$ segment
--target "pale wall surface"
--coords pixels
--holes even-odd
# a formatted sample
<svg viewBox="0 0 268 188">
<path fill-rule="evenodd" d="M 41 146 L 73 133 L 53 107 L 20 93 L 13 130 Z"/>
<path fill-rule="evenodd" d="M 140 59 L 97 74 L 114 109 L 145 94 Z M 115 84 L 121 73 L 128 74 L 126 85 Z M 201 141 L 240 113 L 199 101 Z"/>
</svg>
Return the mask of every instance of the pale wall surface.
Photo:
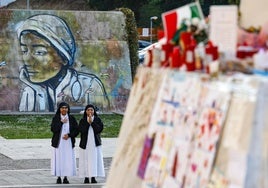
<svg viewBox="0 0 268 188">
<path fill-rule="evenodd" d="M 257 27 L 261 26 L 266 22 L 268 21 L 268 13 L 267 8 L 268 10 L 268 1 L 266 0 L 241 0 L 240 6 L 241 18 L 240 25 L 243 27 L 247 28 L 251 26 Z"/>
</svg>

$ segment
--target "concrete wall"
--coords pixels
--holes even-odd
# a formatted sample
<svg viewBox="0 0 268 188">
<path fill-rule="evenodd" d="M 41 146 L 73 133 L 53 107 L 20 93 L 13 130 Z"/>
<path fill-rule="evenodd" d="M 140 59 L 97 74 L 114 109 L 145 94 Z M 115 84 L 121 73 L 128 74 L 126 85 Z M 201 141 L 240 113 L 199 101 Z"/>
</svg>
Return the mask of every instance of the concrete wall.
<svg viewBox="0 0 268 188">
<path fill-rule="evenodd" d="M 125 19 L 122 12 L 55 11 L 0 10 L 0 112 L 12 111 L 39 112 L 54 112 L 57 108 L 57 104 L 62 101 L 68 102 L 74 111 L 79 111 L 83 109 L 86 104 L 91 103 L 97 105 L 100 110 L 104 112 L 119 111 L 124 111 L 132 83 L 131 78 L 130 60 L 125 27 Z"/>
</svg>

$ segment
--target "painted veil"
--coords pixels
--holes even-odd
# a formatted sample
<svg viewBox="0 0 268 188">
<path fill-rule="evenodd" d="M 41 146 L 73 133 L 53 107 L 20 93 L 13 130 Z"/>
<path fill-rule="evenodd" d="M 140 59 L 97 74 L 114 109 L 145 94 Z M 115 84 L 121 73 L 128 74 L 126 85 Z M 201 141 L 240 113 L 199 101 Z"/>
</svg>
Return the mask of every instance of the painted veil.
<svg viewBox="0 0 268 188">
<path fill-rule="evenodd" d="M 56 16 L 47 14 L 42 14 L 30 17 L 18 25 L 17 32 L 19 40 L 21 39 L 22 35 L 30 33 L 46 41 L 55 50 L 62 60 L 63 64 L 57 75 L 42 82 L 32 82 L 30 79 L 31 74 L 34 74 L 26 63 L 23 66 L 20 71 L 20 80 L 26 84 L 26 87 L 22 89 L 19 111 L 55 111 L 57 104 L 63 101 L 68 102 L 73 107 L 78 109 L 79 108 L 83 109 L 83 106 L 89 103 L 94 103 L 101 110 L 108 110 L 110 106 L 106 91 L 102 82 L 95 74 L 83 73 L 76 71 L 73 67 L 75 60 L 76 44 L 72 32 L 64 20 Z"/>
</svg>

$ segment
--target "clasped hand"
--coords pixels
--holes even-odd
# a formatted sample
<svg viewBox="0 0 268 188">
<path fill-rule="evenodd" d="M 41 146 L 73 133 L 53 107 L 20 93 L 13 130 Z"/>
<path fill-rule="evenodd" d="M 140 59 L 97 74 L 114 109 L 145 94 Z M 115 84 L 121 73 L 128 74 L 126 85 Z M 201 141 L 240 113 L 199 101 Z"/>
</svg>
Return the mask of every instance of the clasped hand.
<svg viewBox="0 0 268 188">
<path fill-rule="evenodd" d="M 68 118 L 64 117 L 66 118 L 61 119 L 62 124 L 63 123 L 66 123 L 68 120 Z"/>
<path fill-rule="evenodd" d="M 68 134 L 64 134 L 63 139 L 66 140 L 69 138 Z"/>
<path fill-rule="evenodd" d="M 89 115 L 87 119 L 88 123 L 91 124 L 92 122 L 92 116 Z"/>
</svg>

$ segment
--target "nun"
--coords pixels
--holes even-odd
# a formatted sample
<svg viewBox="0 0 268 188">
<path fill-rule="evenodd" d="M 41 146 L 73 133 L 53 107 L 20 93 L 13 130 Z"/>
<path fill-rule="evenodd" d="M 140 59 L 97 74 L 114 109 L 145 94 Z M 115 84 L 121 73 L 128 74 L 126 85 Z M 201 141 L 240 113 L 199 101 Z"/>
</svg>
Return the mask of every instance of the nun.
<svg viewBox="0 0 268 188">
<path fill-rule="evenodd" d="M 69 105 L 65 102 L 61 102 L 58 107 L 57 111 L 52 120 L 51 125 L 51 130 L 53 134 L 51 140 L 51 144 L 53 148 L 51 162 L 51 174 L 58 177 L 56 183 L 59 184 L 63 183 L 69 185 L 68 176 L 76 176 L 76 160 L 74 148 L 75 146 L 75 137 L 79 134 L 78 129 L 78 125 L 76 119 L 70 113 L 70 109 Z M 64 177 L 62 182 L 62 177 Z"/>
<path fill-rule="evenodd" d="M 97 115 L 95 105 L 90 104 L 85 107 L 83 116 L 79 123 L 78 129 L 81 134 L 81 137 L 79 147 L 79 173 L 79 177 L 84 178 L 84 183 L 97 183 L 95 176 L 96 177 L 105 177 L 104 165 L 103 161 L 102 146 L 101 136 L 100 135 L 103 130 L 103 123 L 99 116 Z"/>
</svg>

